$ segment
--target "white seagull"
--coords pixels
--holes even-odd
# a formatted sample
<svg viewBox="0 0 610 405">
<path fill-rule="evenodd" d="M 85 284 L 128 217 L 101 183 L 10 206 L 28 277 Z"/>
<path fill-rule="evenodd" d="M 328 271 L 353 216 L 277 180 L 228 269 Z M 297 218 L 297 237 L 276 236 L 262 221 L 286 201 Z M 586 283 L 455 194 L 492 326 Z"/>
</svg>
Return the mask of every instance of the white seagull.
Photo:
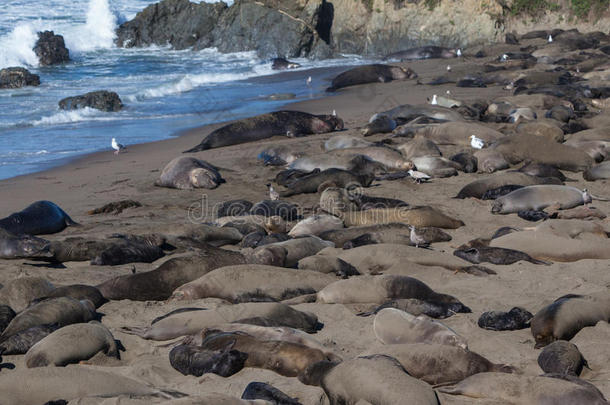
<svg viewBox="0 0 610 405">
<path fill-rule="evenodd" d="M 552 43 L 553 41 L 553 39 L 551 35 L 549 35 L 548 38 L 548 43 Z"/>
<path fill-rule="evenodd" d="M 272 201 L 275 201 L 280 199 L 279 193 L 275 191 L 275 190 L 271 184 L 269 184 L 271 183 L 267 184 L 269 192 L 269 196 Z"/>
<path fill-rule="evenodd" d="M 430 244 L 421 233 L 418 232 L 414 226 L 410 225 L 409 224 L 410 232 L 410 240 L 415 246 L 416 247 L 428 247 Z"/>
<path fill-rule="evenodd" d="M 411 169 L 409 171 L 408 169 L 408 174 L 418 183 L 427 182 L 431 177 L 428 175 L 422 172 Z"/>
<path fill-rule="evenodd" d="M 333 109 L 332 116 L 335 116 L 336 118 L 337 114 L 335 109 L 334 111 Z"/>
<path fill-rule="evenodd" d="M 437 95 L 435 94 L 434 94 L 431 101 L 430 102 L 431 105 L 437 105 L 438 103 L 437 99 Z"/>
<path fill-rule="evenodd" d="M 461 49 L 458 48 L 456 52 L 457 57 L 463 56 L 462 55 Z"/>
<path fill-rule="evenodd" d="M 508 56 L 507 54 L 503 54 L 501 58 L 502 61 L 506 61 L 508 60 Z"/>
<path fill-rule="evenodd" d="M 111 147 L 115 150 L 114 154 L 118 154 L 123 150 L 127 148 L 123 145 L 117 142 L 115 138 L 112 138 L 111 145 Z"/>
<path fill-rule="evenodd" d="M 484 142 L 482 139 L 478 138 L 477 138 L 474 134 L 470 136 L 471 144 L 472 147 L 476 149 L 481 149 L 485 147 L 485 143 Z"/>
<path fill-rule="evenodd" d="M 449 64 L 446 69 L 448 70 L 446 71 L 451 71 L 451 67 Z"/>
<path fill-rule="evenodd" d="M 307 86 L 311 86 L 312 80 L 311 76 L 309 76 L 306 81 Z"/>
</svg>

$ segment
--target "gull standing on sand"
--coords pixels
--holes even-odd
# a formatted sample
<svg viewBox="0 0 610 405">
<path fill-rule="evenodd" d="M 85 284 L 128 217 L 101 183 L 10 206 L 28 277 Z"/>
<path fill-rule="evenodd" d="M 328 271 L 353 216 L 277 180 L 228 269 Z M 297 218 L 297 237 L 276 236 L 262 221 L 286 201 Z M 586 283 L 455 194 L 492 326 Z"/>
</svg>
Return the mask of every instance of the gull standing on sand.
<svg viewBox="0 0 610 405">
<path fill-rule="evenodd" d="M 508 60 L 508 56 L 507 54 L 503 54 L 501 58 L 502 61 L 506 61 Z"/>
<path fill-rule="evenodd" d="M 312 80 L 311 76 L 309 76 L 306 81 L 307 86 L 311 86 Z"/>
<path fill-rule="evenodd" d="M 437 96 L 438 95 L 434 94 L 431 101 L 430 102 L 431 105 L 436 105 L 438 104 L 437 100 Z"/>
<path fill-rule="evenodd" d="M 423 247 L 427 247 L 431 244 L 425 239 L 423 233 L 418 232 L 414 226 L 410 225 L 409 224 L 410 232 L 410 241 L 414 244 L 416 248 Z"/>
<path fill-rule="evenodd" d="M 472 147 L 476 149 L 480 149 L 484 148 L 485 144 L 483 140 L 479 138 L 477 138 L 474 134 L 470 136 L 471 144 Z"/>
<path fill-rule="evenodd" d="M 451 67 L 449 64 L 446 69 L 447 69 L 448 73 L 449 72 L 451 71 Z"/>
<path fill-rule="evenodd" d="M 459 57 L 463 56 L 462 55 L 461 49 L 458 48 L 456 52 L 456 56 Z"/>
<path fill-rule="evenodd" d="M 269 196 L 270 200 L 275 201 L 279 200 L 280 199 L 279 192 L 278 194 L 270 183 L 267 184 L 269 192 Z"/>
<path fill-rule="evenodd" d="M 548 39 L 548 43 L 552 43 L 553 41 L 553 39 L 551 35 L 549 33 Z"/>
<path fill-rule="evenodd" d="M 123 145 L 117 142 L 115 138 L 112 138 L 111 145 L 111 147 L 115 150 L 114 154 L 118 154 L 123 150 L 127 148 Z"/>
<path fill-rule="evenodd" d="M 431 177 L 428 175 L 422 172 L 410 169 L 409 171 L 408 169 L 408 174 L 418 183 L 427 182 Z"/>
</svg>

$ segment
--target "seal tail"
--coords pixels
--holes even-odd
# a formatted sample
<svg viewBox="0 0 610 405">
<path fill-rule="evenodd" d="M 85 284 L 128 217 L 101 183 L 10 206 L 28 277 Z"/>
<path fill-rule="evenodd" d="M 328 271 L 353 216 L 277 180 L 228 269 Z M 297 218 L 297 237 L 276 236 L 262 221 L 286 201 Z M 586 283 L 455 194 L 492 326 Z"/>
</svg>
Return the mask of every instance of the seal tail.
<svg viewBox="0 0 610 405">
<path fill-rule="evenodd" d="M 205 150 L 210 149 L 208 145 L 205 143 L 203 142 L 190 149 L 182 152 L 183 153 L 192 153 L 199 152 Z"/>
<path fill-rule="evenodd" d="M 148 331 L 148 327 L 122 327 L 118 329 L 125 334 L 136 335 L 140 337 L 145 338 L 145 335 Z"/>
</svg>

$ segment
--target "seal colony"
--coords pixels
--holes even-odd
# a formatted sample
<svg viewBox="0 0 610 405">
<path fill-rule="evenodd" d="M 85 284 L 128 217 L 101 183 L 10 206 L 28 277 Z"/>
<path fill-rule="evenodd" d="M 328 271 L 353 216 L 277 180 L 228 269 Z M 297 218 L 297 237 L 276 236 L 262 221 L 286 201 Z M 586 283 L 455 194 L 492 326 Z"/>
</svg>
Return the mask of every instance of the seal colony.
<svg viewBox="0 0 610 405">
<path fill-rule="evenodd" d="M 0 213 L 0 402 L 11 404 L 78 403 L 361 404 L 463 404 L 486 402 L 517 404 L 606 404 L 610 394 L 610 291 L 608 287 L 610 233 L 607 147 L 610 122 L 607 117 L 609 34 L 554 30 L 509 38 L 511 43 L 468 49 L 421 47 L 387 56 L 393 63 L 348 68 L 315 87 L 335 89 L 331 97 L 299 103 L 278 111 L 195 130 L 163 144 L 134 145 L 107 164 L 97 157 L 43 174 L 0 182 L 3 198 Z M 286 59 L 276 59 L 276 69 L 296 67 Z"/>
</svg>

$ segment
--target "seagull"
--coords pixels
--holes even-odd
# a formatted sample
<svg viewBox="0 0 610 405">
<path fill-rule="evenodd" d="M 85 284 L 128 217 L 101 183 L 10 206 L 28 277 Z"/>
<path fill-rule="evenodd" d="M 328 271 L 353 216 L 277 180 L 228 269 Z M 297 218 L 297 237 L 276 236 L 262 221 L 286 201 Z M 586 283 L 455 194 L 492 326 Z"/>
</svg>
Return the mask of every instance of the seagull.
<svg viewBox="0 0 610 405">
<path fill-rule="evenodd" d="M 446 71 L 451 71 L 451 67 L 449 64 L 446 69 L 448 70 Z"/>
<path fill-rule="evenodd" d="M 502 61 L 506 61 L 508 60 L 508 56 L 507 54 L 503 54 L 501 58 Z"/>
<path fill-rule="evenodd" d="M 461 49 L 458 48 L 456 52 L 457 57 L 463 56 L 462 55 Z"/>
<path fill-rule="evenodd" d="M 307 86 L 311 86 L 312 80 L 311 76 L 309 76 L 306 81 Z"/>
<path fill-rule="evenodd" d="M 333 109 L 332 116 L 335 116 L 336 118 L 337 114 L 335 109 L 334 111 Z"/>
<path fill-rule="evenodd" d="M 477 138 L 474 134 L 470 136 L 471 144 L 472 147 L 476 149 L 480 149 L 484 148 L 485 144 L 483 140 L 479 138 Z"/>
<path fill-rule="evenodd" d="M 437 100 L 437 96 L 438 95 L 434 94 L 431 101 L 430 102 L 431 105 L 436 105 L 438 104 Z"/>
<path fill-rule="evenodd" d="M 551 35 L 549 35 L 548 38 L 548 43 L 552 43 L 553 41 L 553 39 Z"/>
<path fill-rule="evenodd" d="M 448 95 L 452 94 L 451 93 L 450 90 L 447 90 L 446 93 Z"/>
<path fill-rule="evenodd" d="M 421 246 L 422 247 L 427 247 L 431 244 L 425 239 L 423 233 L 419 233 L 414 226 L 410 225 L 409 224 L 410 232 L 410 240 L 417 248 Z"/>
<path fill-rule="evenodd" d="M 431 177 L 425 173 L 411 169 L 409 171 L 408 169 L 408 174 L 418 183 L 427 182 Z"/>
<path fill-rule="evenodd" d="M 280 199 L 279 193 L 275 191 L 275 190 L 271 184 L 269 184 L 271 183 L 267 184 L 269 192 L 269 196 L 272 201 L 276 201 Z"/>
<path fill-rule="evenodd" d="M 127 148 L 123 145 L 117 142 L 115 138 L 112 138 L 111 145 L 111 147 L 115 150 L 114 154 L 118 154 L 123 150 Z"/>
</svg>

